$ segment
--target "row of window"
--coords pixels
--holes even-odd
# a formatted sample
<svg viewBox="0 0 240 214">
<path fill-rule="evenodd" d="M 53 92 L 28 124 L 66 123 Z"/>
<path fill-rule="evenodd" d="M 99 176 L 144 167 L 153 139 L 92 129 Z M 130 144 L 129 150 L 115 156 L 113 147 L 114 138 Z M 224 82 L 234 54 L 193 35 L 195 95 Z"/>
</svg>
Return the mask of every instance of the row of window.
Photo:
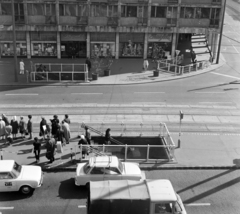
<svg viewBox="0 0 240 214">
<path fill-rule="evenodd" d="M 220 8 L 205 8 L 197 7 L 199 8 L 191 7 L 182 7 L 181 9 L 180 18 L 211 19 L 219 19 L 220 15 Z M 118 9 L 117 5 L 97 4 L 90 4 L 90 10 L 89 15 L 93 17 L 118 17 Z M 88 16 L 88 5 L 63 4 L 59 4 L 59 16 Z M 28 11 L 28 15 L 38 15 L 55 16 L 56 14 L 55 4 L 42 4 L 27 4 Z M 121 17 L 148 17 L 148 6 L 135 6 L 121 5 Z M 177 7 L 152 6 L 151 9 L 151 17 L 164 18 L 177 18 Z M 7 3 L 2 3 L 0 9 L 0 15 L 11 15 L 12 11 L 11 8 L 11 4 Z M 24 8 L 22 3 L 15 3 L 15 16 L 24 16 Z"/>
</svg>

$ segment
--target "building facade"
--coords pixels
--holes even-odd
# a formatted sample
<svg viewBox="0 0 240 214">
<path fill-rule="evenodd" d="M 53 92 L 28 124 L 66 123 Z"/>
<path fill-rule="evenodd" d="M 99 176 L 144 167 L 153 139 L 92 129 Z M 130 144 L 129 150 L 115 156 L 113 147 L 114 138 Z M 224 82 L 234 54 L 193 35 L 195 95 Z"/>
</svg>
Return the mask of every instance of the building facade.
<svg viewBox="0 0 240 214">
<path fill-rule="evenodd" d="M 16 41 L 17 45 L 16 49 L 18 57 L 53 57 L 57 58 L 70 57 L 90 57 L 95 55 L 102 56 L 110 54 L 117 59 L 121 57 L 132 58 L 132 57 L 147 58 L 153 57 L 162 49 L 173 57 L 179 40 L 181 37 L 191 34 L 205 34 L 212 49 L 213 57 L 216 55 L 216 50 L 222 21 L 224 0 L 112 0 L 14 0 L 14 15 L 12 15 L 11 0 L 0 0 L 0 57 L 9 57 L 13 56 L 13 47 L 12 18 L 15 18 Z"/>
</svg>

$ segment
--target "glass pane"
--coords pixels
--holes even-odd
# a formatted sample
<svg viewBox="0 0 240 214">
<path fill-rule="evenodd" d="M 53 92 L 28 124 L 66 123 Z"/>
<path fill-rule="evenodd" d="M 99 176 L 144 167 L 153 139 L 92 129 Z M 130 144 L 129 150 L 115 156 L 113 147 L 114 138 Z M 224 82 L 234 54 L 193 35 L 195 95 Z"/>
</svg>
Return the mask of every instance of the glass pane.
<svg viewBox="0 0 240 214">
<path fill-rule="evenodd" d="M 183 18 L 194 18 L 194 8 L 190 7 L 186 7 L 185 10 L 185 17 Z"/>
<path fill-rule="evenodd" d="M 146 18 L 148 17 L 148 7 L 144 6 L 143 9 L 143 17 Z"/>
<path fill-rule="evenodd" d="M 157 7 L 156 13 L 156 17 L 162 18 L 166 18 L 166 7 Z"/>
<path fill-rule="evenodd" d="M 157 7 L 153 6 L 151 8 L 151 17 L 155 17 L 155 12 L 156 8 Z"/>
<path fill-rule="evenodd" d="M 217 8 L 216 9 L 215 19 L 219 19 L 220 17 L 220 10 L 221 9 Z"/>
<path fill-rule="evenodd" d="M 210 8 L 201 8 L 201 14 L 202 12 L 201 17 L 202 18 L 204 18 L 209 19 L 210 15 Z"/>
<path fill-rule="evenodd" d="M 180 18 L 185 18 L 184 13 L 185 9 L 186 8 L 182 7 L 180 13 Z"/>
<path fill-rule="evenodd" d="M 147 147 L 148 146 L 144 147 L 130 146 L 132 147 L 128 147 L 127 154 L 127 159 L 147 159 Z"/>
<path fill-rule="evenodd" d="M 56 9 L 54 4 L 51 4 L 51 15 L 54 15 L 55 17 L 56 13 Z"/>
<path fill-rule="evenodd" d="M 90 12 L 92 17 L 96 16 L 95 15 L 95 9 L 96 5 L 91 5 L 91 9 L 90 7 L 91 11 Z"/>
<path fill-rule="evenodd" d="M 21 2 L 19 5 L 19 15 L 24 15 L 24 6 Z"/>
<path fill-rule="evenodd" d="M 137 6 L 127 6 L 127 17 L 137 17 Z"/>
<path fill-rule="evenodd" d="M 149 159 L 169 159 L 169 150 L 168 152 L 167 148 L 163 147 L 157 147 L 151 146 L 149 150 Z"/>
<path fill-rule="evenodd" d="M 11 4 L 6 3 L 2 3 L 1 5 L 2 11 L 2 15 L 12 15 Z"/>
<path fill-rule="evenodd" d="M 59 4 L 59 14 L 60 16 L 64 16 L 64 5 L 63 4 Z"/>
</svg>

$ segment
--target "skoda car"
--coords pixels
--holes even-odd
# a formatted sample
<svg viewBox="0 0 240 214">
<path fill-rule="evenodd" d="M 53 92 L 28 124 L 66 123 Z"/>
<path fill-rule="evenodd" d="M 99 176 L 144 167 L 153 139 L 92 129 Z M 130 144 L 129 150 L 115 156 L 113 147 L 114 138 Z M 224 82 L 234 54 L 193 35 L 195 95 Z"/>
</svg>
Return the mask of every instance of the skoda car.
<svg viewBox="0 0 240 214">
<path fill-rule="evenodd" d="M 115 156 L 100 156 L 96 157 L 91 157 L 87 163 L 81 163 L 77 165 L 75 180 L 75 185 L 80 186 L 84 186 L 84 185 L 88 186 L 90 181 L 116 180 L 144 180 L 145 178 L 145 173 L 140 171 L 139 165 L 138 163 L 134 163 L 122 162 Z"/>
<path fill-rule="evenodd" d="M 0 192 L 20 191 L 20 192 L 24 194 L 28 194 L 32 193 L 34 189 L 39 187 L 42 185 L 43 181 L 43 175 L 42 170 L 40 166 L 35 166 L 21 165 L 16 162 L 13 160 L 0 160 Z"/>
</svg>

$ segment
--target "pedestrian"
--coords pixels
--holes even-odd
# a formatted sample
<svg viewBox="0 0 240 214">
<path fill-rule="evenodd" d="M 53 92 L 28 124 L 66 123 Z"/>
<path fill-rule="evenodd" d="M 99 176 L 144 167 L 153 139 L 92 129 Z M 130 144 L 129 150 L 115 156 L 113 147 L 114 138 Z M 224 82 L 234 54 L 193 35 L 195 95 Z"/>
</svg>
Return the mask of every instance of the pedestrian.
<svg viewBox="0 0 240 214">
<path fill-rule="evenodd" d="M 28 121 L 27 126 L 27 130 L 29 134 L 29 139 L 32 139 L 32 137 L 33 125 L 31 119 L 32 119 L 32 115 L 28 115 L 29 120 Z"/>
<path fill-rule="evenodd" d="M 0 138 L 5 139 L 5 131 L 6 125 L 3 119 L 1 117 L 0 120 Z"/>
<path fill-rule="evenodd" d="M 88 71 L 89 73 L 91 69 L 91 62 L 89 58 L 86 58 L 85 64 L 87 65 Z"/>
<path fill-rule="evenodd" d="M 13 141 L 12 130 L 12 126 L 10 124 L 6 124 L 5 130 L 6 142 L 5 144 L 7 144 L 11 145 Z"/>
<path fill-rule="evenodd" d="M 64 121 L 62 121 L 62 124 L 63 136 L 66 142 L 66 144 L 69 144 L 70 136 L 70 129 L 69 124 Z"/>
<path fill-rule="evenodd" d="M 69 118 L 68 114 L 65 114 L 65 116 L 64 121 L 69 124 L 71 123 Z"/>
<path fill-rule="evenodd" d="M 144 71 L 147 71 L 149 64 L 148 60 L 145 58 L 143 64 Z"/>
<path fill-rule="evenodd" d="M 50 119 L 52 128 L 52 136 L 55 137 L 55 135 L 56 135 L 59 123 L 59 120 L 57 115 L 54 115 L 53 118 L 54 119 Z"/>
<path fill-rule="evenodd" d="M 21 59 L 20 64 L 20 74 L 24 74 L 24 69 L 25 63 L 24 65 L 23 59 Z"/>
<path fill-rule="evenodd" d="M 112 144 L 111 143 L 111 139 L 110 141 L 111 137 L 111 134 L 110 133 L 111 129 L 109 128 L 108 128 L 105 133 L 105 143 L 108 145 Z"/>
<path fill-rule="evenodd" d="M 40 123 L 40 130 L 39 134 L 40 138 L 42 135 L 44 140 L 45 140 L 45 134 L 47 134 L 47 122 L 43 116 L 40 118 L 42 119 Z"/>
<path fill-rule="evenodd" d="M 33 149 L 34 155 L 35 153 L 36 162 L 39 163 L 40 159 L 41 143 L 37 137 L 34 138 L 33 147 L 34 147 Z"/>
<path fill-rule="evenodd" d="M 13 139 L 15 139 L 18 132 L 19 126 L 17 119 L 17 118 L 18 117 L 14 116 L 11 121 L 11 122 L 12 129 Z"/>
<path fill-rule="evenodd" d="M 192 50 L 191 54 L 192 62 L 192 63 L 196 63 L 196 55 L 194 51 Z"/>
<path fill-rule="evenodd" d="M 2 118 L 5 123 L 6 124 L 10 124 L 10 123 L 6 115 L 4 114 L 2 114 Z"/>
<path fill-rule="evenodd" d="M 84 136 L 85 135 L 80 135 L 80 139 L 78 145 L 82 144 L 83 145 L 85 146 L 82 146 L 82 158 L 85 159 L 85 156 L 86 154 L 89 155 L 89 149 L 87 145 L 88 145 L 88 143 Z"/>
<path fill-rule="evenodd" d="M 59 124 L 58 127 L 55 138 L 56 141 L 61 141 L 62 146 L 65 146 L 65 143 L 63 141 L 63 131 L 61 126 Z"/>
<path fill-rule="evenodd" d="M 21 137 L 24 138 L 25 138 L 26 131 L 27 127 L 26 128 L 26 123 L 23 118 L 23 116 L 20 117 L 19 128 L 19 132 L 21 133 Z"/>
<path fill-rule="evenodd" d="M 91 145 L 91 134 L 88 127 L 86 125 L 85 128 L 85 137 L 89 145 Z"/>
<path fill-rule="evenodd" d="M 53 137 L 51 138 L 50 139 L 50 135 L 47 135 L 46 150 L 46 158 L 49 159 L 49 163 L 53 163 L 55 161 L 55 157 L 54 157 L 55 155 L 56 141 Z"/>
</svg>

